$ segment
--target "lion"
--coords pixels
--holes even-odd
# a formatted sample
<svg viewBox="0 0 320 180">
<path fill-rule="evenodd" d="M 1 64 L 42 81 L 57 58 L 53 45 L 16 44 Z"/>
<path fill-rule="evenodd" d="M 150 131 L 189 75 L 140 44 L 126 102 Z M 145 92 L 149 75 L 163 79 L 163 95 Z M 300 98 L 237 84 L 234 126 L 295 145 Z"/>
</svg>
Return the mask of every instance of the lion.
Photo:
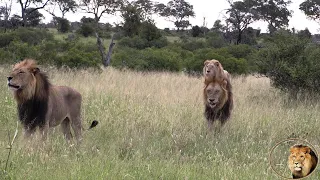
<svg viewBox="0 0 320 180">
<path fill-rule="evenodd" d="M 225 70 L 224 69 L 221 63 L 217 60 L 213 59 L 214 60 L 206 60 L 204 61 L 203 74 L 205 79 L 204 83 L 206 87 L 210 82 L 215 81 L 222 82 L 223 86 L 226 87 L 227 85 L 227 81 L 228 79 L 231 83 L 231 75 Z"/>
<path fill-rule="evenodd" d="M 302 145 L 295 145 L 290 148 L 290 154 L 288 158 L 288 166 L 290 170 L 292 173 L 293 179 L 296 179 L 305 177 L 311 173 L 316 167 L 317 165 L 318 159 L 315 153 L 310 147 Z"/>
<path fill-rule="evenodd" d="M 223 82 L 214 81 L 210 82 L 204 89 L 203 93 L 204 97 L 205 110 L 204 114 L 207 120 L 209 130 L 212 130 L 212 125 L 215 120 L 219 120 L 222 126 L 229 118 L 230 118 L 233 107 L 233 99 L 232 88 L 230 83 L 228 79 L 227 80 L 226 89 L 222 83 Z M 230 91 L 227 90 L 230 89 Z"/>
<path fill-rule="evenodd" d="M 17 104 L 19 119 L 24 129 L 24 137 L 29 137 L 39 128 L 43 140 L 47 139 L 47 134 L 50 127 L 54 127 L 61 124 L 63 134 L 68 141 L 72 138 L 70 126 L 71 125 L 78 143 L 82 138 L 82 131 L 83 129 L 80 115 L 81 113 L 81 109 L 82 97 L 80 93 L 70 87 L 64 86 L 55 86 L 50 83 L 46 74 L 39 69 L 35 60 L 31 59 L 26 59 L 16 64 L 15 64 L 12 71 L 8 77 L 8 88 L 12 91 Z M 98 123 L 98 121 L 93 121 L 89 129 L 95 127 Z"/>
</svg>

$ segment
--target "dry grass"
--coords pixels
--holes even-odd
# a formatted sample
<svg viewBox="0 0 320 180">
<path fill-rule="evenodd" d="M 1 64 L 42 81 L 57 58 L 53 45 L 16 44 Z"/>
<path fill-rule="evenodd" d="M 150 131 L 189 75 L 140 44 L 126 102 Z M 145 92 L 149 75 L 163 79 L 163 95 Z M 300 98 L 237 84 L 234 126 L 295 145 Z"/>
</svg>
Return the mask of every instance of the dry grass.
<svg viewBox="0 0 320 180">
<path fill-rule="evenodd" d="M 85 133 L 84 140 L 80 147 L 71 147 L 67 146 L 58 128 L 52 131 L 49 141 L 46 145 L 41 145 L 24 143 L 21 139 L 14 146 L 8 173 L 4 177 L 8 179 L 144 179 L 275 179 L 276 175 L 272 171 L 268 163 L 269 150 L 279 141 L 291 137 L 297 137 L 305 139 L 312 144 L 319 150 L 319 105 L 308 106 L 302 103 L 296 103 L 290 106 L 286 105 L 284 95 L 270 86 L 268 78 L 242 77 L 236 77 L 232 80 L 234 91 L 235 108 L 231 119 L 218 133 L 206 134 L 206 125 L 203 113 L 202 90 L 203 84 L 202 79 L 179 74 L 165 73 L 143 73 L 128 71 L 121 71 L 110 68 L 101 72 L 85 71 L 72 72 L 45 68 L 54 84 L 61 85 L 68 85 L 79 90 L 83 96 L 83 112 L 84 126 L 88 127 L 93 118 L 101 121 L 97 128 Z M 7 155 L 5 148 L 7 143 L 7 129 L 14 133 L 15 123 L 17 118 L 15 103 L 6 86 L 5 78 L 1 78 L 0 99 L 0 116 L 0 168 L 4 167 L 4 161 Z M 6 77 L 6 69 L 0 69 L 1 77 Z M 317 180 L 319 171 L 311 176 Z"/>
</svg>

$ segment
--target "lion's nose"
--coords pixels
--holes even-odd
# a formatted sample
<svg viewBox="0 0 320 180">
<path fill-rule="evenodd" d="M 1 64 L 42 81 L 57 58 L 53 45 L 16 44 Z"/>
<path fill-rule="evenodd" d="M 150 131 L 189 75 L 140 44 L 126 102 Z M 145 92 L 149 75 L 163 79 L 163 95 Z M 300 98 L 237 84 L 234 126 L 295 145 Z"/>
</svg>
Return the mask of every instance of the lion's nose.
<svg viewBox="0 0 320 180">
<path fill-rule="evenodd" d="M 210 73 L 210 71 L 208 70 L 205 72 Z"/>
<path fill-rule="evenodd" d="M 215 99 L 209 99 L 210 102 L 214 102 Z"/>
<path fill-rule="evenodd" d="M 12 80 L 13 77 L 7 77 L 8 81 Z"/>
<path fill-rule="evenodd" d="M 296 163 L 295 161 L 295 165 L 298 165 L 297 161 Z"/>
</svg>

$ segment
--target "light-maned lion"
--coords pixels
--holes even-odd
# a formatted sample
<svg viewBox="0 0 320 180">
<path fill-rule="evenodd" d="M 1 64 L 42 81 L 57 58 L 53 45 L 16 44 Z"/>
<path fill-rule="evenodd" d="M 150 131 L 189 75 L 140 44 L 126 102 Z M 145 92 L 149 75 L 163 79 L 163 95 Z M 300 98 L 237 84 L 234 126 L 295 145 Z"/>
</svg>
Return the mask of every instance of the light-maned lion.
<svg viewBox="0 0 320 180">
<path fill-rule="evenodd" d="M 34 133 L 38 126 L 44 141 L 46 139 L 49 127 L 53 127 L 61 124 L 62 129 L 64 136 L 69 141 L 72 137 L 70 125 L 74 131 L 75 136 L 78 141 L 80 141 L 82 137 L 82 126 L 80 114 L 81 114 L 81 106 L 82 98 L 80 93 L 70 87 L 62 86 L 55 86 L 50 83 L 47 76 L 44 72 L 41 72 L 37 65 L 35 60 L 30 59 L 26 59 L 16 64 L 15 63 L 13 70 L 7 78 L 9 87 L 13 93 L 17 104 L 19 119 L 24 127 L 25 137 L 28 137 Z M 97 121 L 93 121 L 89 129 L 95 127 L 98 123 Z"/>
<path fill-rule="evenodd" d="M 215 81 L 211 82 L 204 88 L 204 93 L 203 91 L 204 97 L 205 111 L 204 113 L 208 123 L 208 127 L 210 131 L 212 129 L 212 125 L 215 120 L 220 120 L 222 126 L 223 124 L 230 118 L 233 107 L 233 96 L 232 91 L 228 91 L 227 89 L 233 90 L 230 83 L 227 79 L 226 89 L 220 82 Z"/>
<path fill-rule="evenodd" d="M 296 179 L 305 177 L 311 173 L 316 167 L 317 165 L 318 159 L 315 153 L 310 147 L 302 145 L 295 145 L 290 148 L 290 154 L 288 158 L 288 166 L 290 170 L 292 173 L 293 179 Z"/>
<path fill-rule="evenodd" d="M 205 79 L 204 83 L 206 87 L 210 82 L 216 81 L 221 82 L 225 88 L 228 80 L 231 82 L 231 75 L 225 70 L 224 69 L 221 63 L 217 60 L 213 59 L 214 60 L 206 60 L 204 61 L 203 74 Z"/>
</svg>

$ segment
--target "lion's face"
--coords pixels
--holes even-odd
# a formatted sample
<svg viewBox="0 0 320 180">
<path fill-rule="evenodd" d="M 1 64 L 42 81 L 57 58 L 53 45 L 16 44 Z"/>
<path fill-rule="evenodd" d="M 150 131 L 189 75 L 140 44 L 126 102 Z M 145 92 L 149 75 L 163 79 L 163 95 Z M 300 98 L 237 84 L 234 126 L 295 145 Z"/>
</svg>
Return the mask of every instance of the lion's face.
<svg viewBox="0 0 320 180">
<path fill-rule="evenodd" d="M 298 147 L 291 147 L 290 150 L 291 154 L 289 156 L 288 161 L 288 165 L 292 173 L 299 176 L 303 177 L 309 174 L 312 166 L 313 166 L 312 156 L 310 154 L 311 149 L 307 146 L 300 146 Z"/>
<path fill-rule="evenodd" d="M 221 64 L 218 60 L 207 60 L 204 62 L 204 66 L 203 70 L 204 76 L 209 77 L 217 77 L 221 76 L 221 75 L 223 72 L 223 68 Z"/>
<path fill-rule="evenodd" d="M 221 101 L 226 98 L 223 98 L 225 95 L 226 94 L 224 89 L 223 89 L 219 83 L 212 82 L 207 86 L 205 90 L 206 96 L 206 102 L 211 108 L 215 108 L 221 104 L 222 104 L 226 103 Z"/>
<path fill-rule="evenodd" d="M 33 83 L 35 83 L 35 77 L 33 73 L 29 69 L 25 68 L 14 68 L 13 70 L 7 78 L 8 78 L 8 84 L 9 88 L 13 91 L 23 90 L 24 89 L 28 86 Z"/>
</svg>

